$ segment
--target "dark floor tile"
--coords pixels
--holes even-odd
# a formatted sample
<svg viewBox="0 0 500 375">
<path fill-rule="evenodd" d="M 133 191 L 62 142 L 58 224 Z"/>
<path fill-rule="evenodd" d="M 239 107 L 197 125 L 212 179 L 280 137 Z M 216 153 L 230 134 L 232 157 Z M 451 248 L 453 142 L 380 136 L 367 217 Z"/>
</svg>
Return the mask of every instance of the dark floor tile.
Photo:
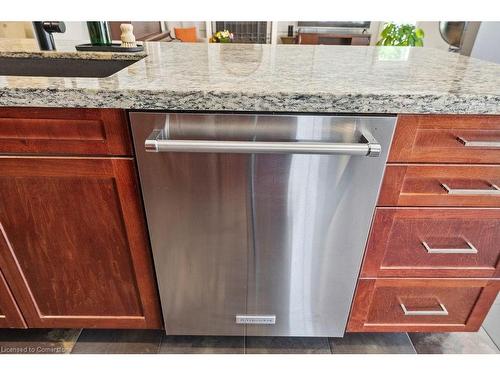
<svg viewBox="0 0 500 375">
<path fill-rule="evenodd" d="M 0 329 L 0 354 L 63 354 L 70 353 L 79 335 L 81 330 L 77 329 L 29 329 L 25 330 L 17 329 Z"/>
<path fill-rule="evenodd" d="M 160 353 L 165 354 L 244 354 L 244 337 L 236 336 L 172 336 L 164 335 L 162 341 L 160 349 Z"/>
<path fill-rule="evenodd" d="M 330 354 L 330 348 L 328 338 L 306 337 L 246 337 L 245 352 L 249 354 Z"/>
<path fill-rule="evenodd" d="M 343 338 L 331 338 L 330 341 L 332 353 L 337 354 L 415 354 L 416 352 L 407 334 L 405 333 L 346 333 Z"/>
<path fill-rule="evenodd" d="M 418 354 L 488 354 L 499 353 L 498 349 L 483 329 L 477 332 L 439 333 L 411 333 L 409 334 L 413 344 Z"/>
<path fill-rule="evenodd" d="M 71 353 L 82 354 L 105 354 L 109 353 L 116 354 L 156 354 L 160 347 L 163 331 L 157 330 L 87 330 L 83 330 Z"/>
</svg>

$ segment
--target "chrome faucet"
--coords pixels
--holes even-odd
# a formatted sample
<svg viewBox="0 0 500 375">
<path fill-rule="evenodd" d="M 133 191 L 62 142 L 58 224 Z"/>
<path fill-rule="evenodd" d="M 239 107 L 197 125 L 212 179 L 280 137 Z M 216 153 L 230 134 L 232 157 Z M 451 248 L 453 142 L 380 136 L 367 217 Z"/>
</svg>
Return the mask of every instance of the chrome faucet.
<svg viewBox="0 0 500 375">
<path fill-rule="evenodd" d="M 65 33 L 66 29 L 64 22 L 60 21 L 35 21 L 33 23 L 34 31 L 40 50 L 55 50 L 56 48 L 54 40 L 52 33 L 56 32 L 61 33 Z"/>
</svg>

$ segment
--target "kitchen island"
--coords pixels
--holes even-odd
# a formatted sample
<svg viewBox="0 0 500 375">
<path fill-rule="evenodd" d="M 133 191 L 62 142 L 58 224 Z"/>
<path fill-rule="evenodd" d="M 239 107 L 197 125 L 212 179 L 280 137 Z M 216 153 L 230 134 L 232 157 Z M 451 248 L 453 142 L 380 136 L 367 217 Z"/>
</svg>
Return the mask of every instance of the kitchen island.
<svg viewBox="0 0 500 375">
<path fill-rule="evenodd" d="M 386 47 L 146 43 L 144 54 L 122 56 L 108 53 L 77 53 L 70 42 L 54 52 L 38 52 L 33 41 L 0 41 L 0 57 L 44 59 L 129 59 L 138 61 L 109 77 L 99 78 L 0 76 L 0 194 L 9 198 L 0 203 L 0 220 L 3 238 L 0 250 L 0 327 L 34 327 L 162 328 L 162 324 L 136 159 L 145 138 L 132 143 L 129 120 L 135 111 L 178 112 L 277 114 L 377 117 L 383 115 L 397 122 L 390 149 L 382 152 L 387 161 L 382 185 L 373 184 L 372 193 L 378 196 L 371 229 L 363 259 L 355 259 L 353 265 L 361 270 L 347 328 L 351 331 L 477 331 L 500 288 L 500 202 L 498 192 L 500 178 L 500 66 L 433 49 Z M 220 296 L 231 285 L 206 283 Z"/>
</svg>

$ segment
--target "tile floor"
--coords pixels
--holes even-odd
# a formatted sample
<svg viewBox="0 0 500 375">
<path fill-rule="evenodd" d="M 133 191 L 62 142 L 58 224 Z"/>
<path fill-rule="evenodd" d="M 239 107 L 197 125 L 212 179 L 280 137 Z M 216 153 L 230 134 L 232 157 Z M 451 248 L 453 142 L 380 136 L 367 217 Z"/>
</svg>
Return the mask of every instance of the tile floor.
<svg viewBox="0 0 500 375">
<path fill-rule="evenodd" d="M 496 299 L 488 314 L 486 319 L 483 324 L 484 329 L 496 345 L 500 348 L 500 295 L 499 293 Z"/>
<path fill-rule="evenodd" d="M 0 354 L 27 353 L 75 353 L 99 354 L 104 353 L 126 354 L 185 353 L 221 354 L 232 353 L 241 354 L 245 353 L 294 354 L 310 353 L 325 354 L 374 354 L 415 354 L 444 353 L 451 354 L 500 353 L 499 349 L 483 329 L 476 333 L 409 334 L 403 333 L 364 333 L 348 334 L 342 338 L 240 337 L 165 336 L 162 331 L 150 330 L 86 330 L 64 329 L 42 330 L 18 330 L 0 329 Z"/>
</svg>

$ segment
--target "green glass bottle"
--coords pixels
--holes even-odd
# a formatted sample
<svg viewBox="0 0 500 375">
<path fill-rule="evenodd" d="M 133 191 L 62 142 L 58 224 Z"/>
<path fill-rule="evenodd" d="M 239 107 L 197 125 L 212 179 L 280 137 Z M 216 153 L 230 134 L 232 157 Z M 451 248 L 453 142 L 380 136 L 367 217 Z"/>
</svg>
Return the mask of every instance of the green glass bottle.
<svg viewBox="0 0 500 375">
<path fill-rule="evenodd" d="M 111 45 L 112 43 L 109 31 L 107 21 L 87 21 L 87 25 L 90 37 L 91 45 Z"/>
</svg>

